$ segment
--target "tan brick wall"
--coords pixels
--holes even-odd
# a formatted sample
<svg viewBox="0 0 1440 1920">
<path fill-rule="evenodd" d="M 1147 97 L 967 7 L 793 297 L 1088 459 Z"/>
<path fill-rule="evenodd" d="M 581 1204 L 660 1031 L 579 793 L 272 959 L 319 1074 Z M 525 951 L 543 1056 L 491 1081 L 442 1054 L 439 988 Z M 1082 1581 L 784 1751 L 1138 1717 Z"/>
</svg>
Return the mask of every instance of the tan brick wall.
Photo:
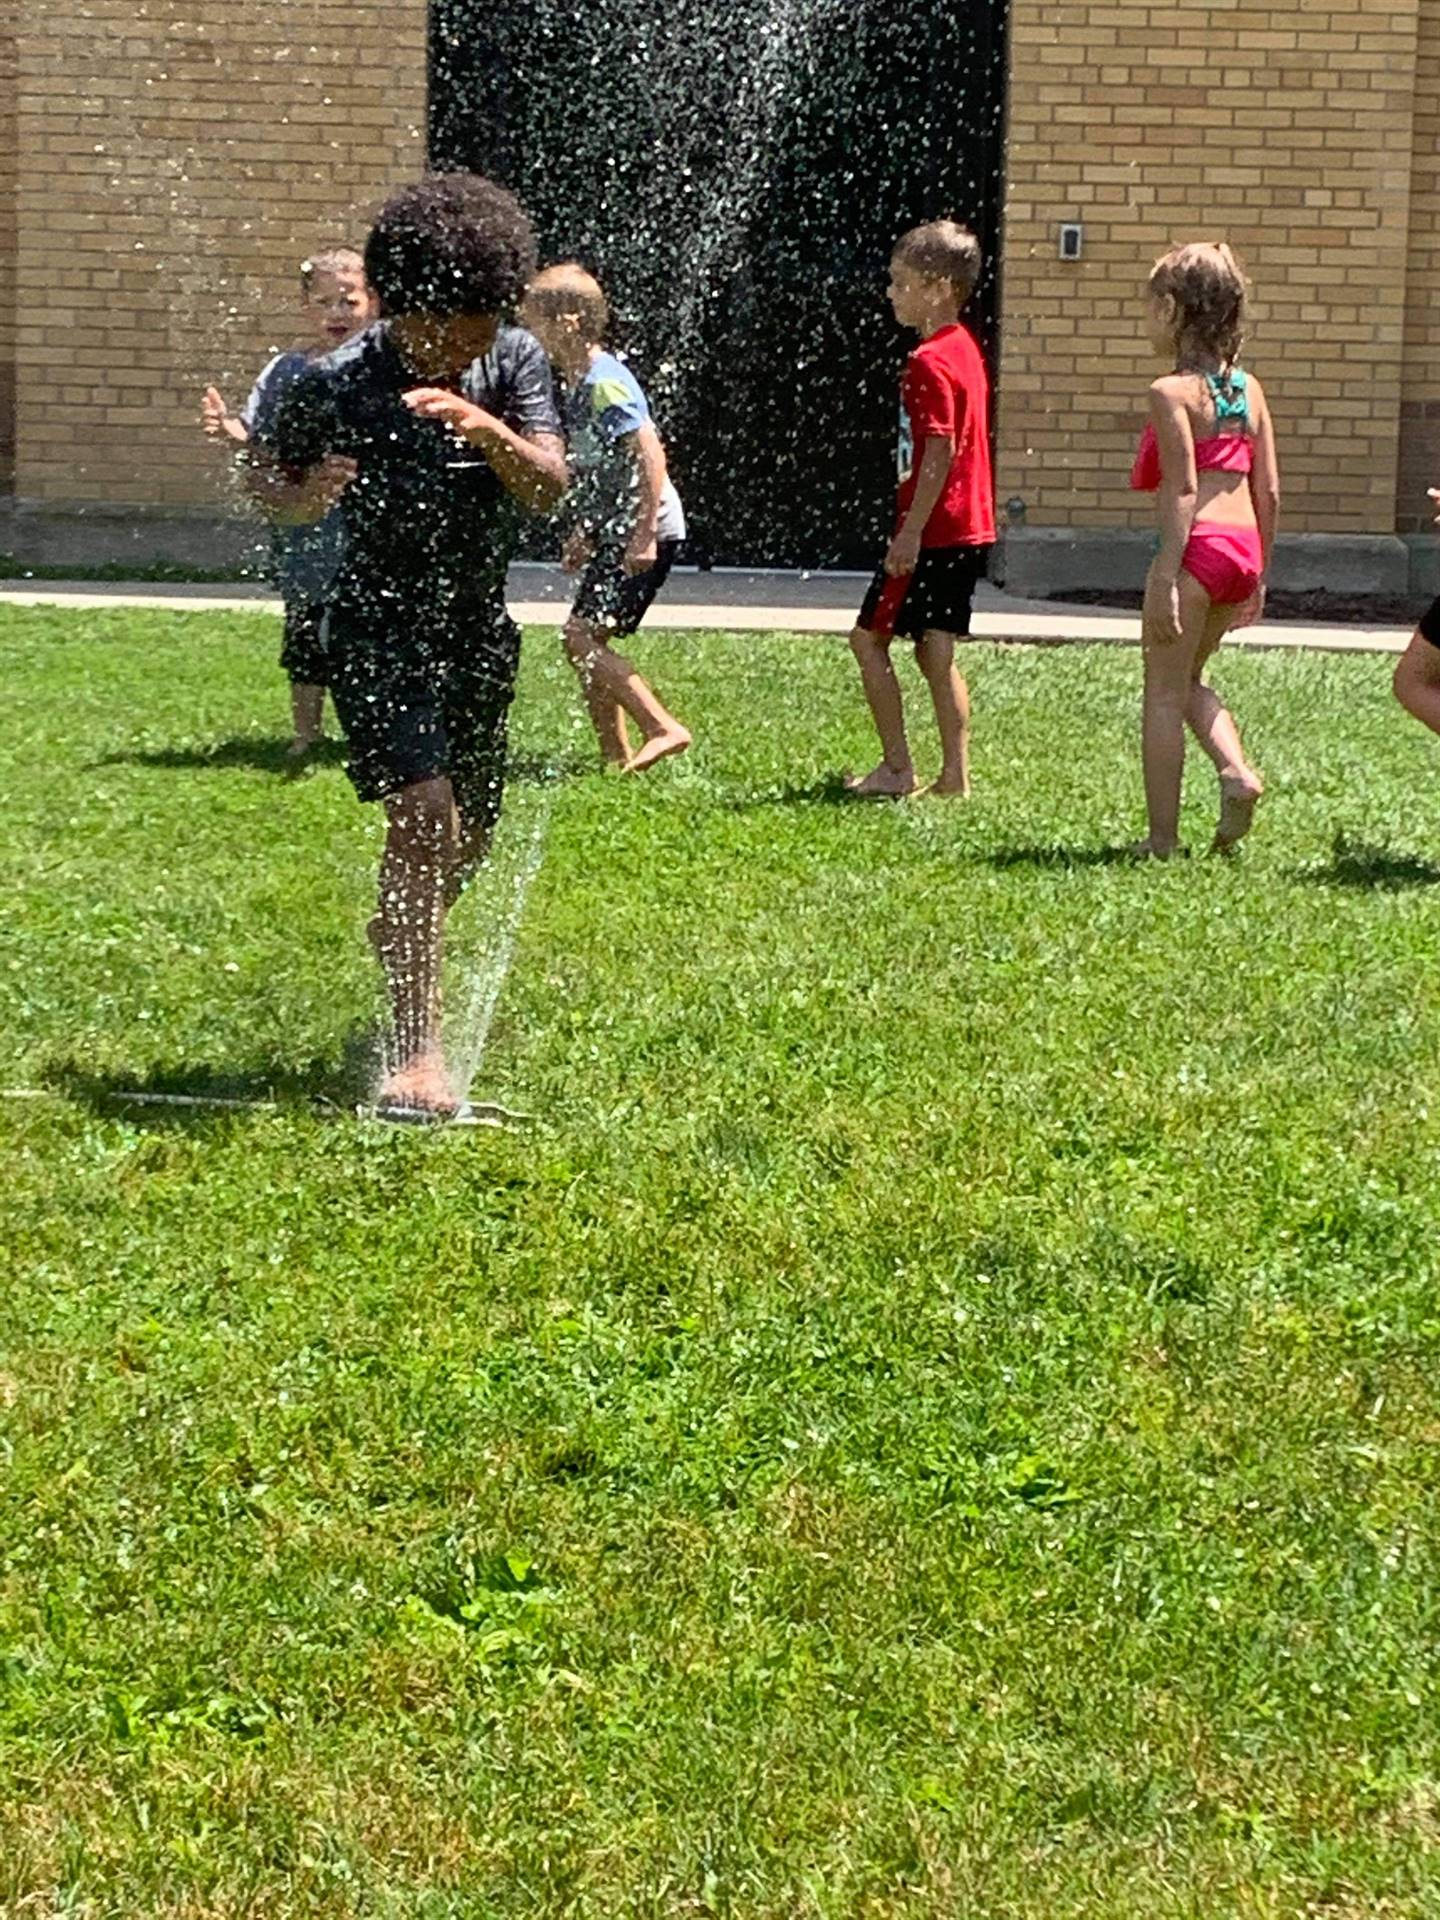
<svg viewBox="0 0 1440 1920">
<path fill-rule="evenodd" d="M 1369 533 L 1393 531 L 1402 390 L 1415 394 L 1406 342 L 1407 274 L 1418 13 L 1424 4 L 1424 58 L 1434 60 L 1437 6 L 1426 0 L 1210 0 L 1210 4 L 1101 5 L 1072 0 L 1014 0 L 998 485 L 1001 497 L 1022 496 L 1029 526 L 1147 525 L 1154 509 L 1126 492 L 1131 452 L 1155 366 L 1144 336 L 1140 289 L 1153 258 L 1174 240 L 1227 237 L 1244 259 L 1257 289 L 1248 362 L 1265 382 L 1279 428 L 1288 531 Z M 1085 221 L 1085 258 L 1076 266 L 1058 262 L 1056 229 L 1062 220 Z M 1411 304 L 1412 348 L 1429 318 Z M 1434 148 L 1434 74 L 1425 109 Z"/>
<path fill-rule="evenodd" d="M 384 190 L 424 166 L 427 9 L 423 0 L 150 0 L 19 0 L 16 128 L 19 148 L 16 497 L 22 502 L 211 507 L 224 491 L 223 466 L 194 426 L 199 389 L 212 377 L 238 398 L 269 351 L 294 339 L 297 264 L 321 240 L 359 236 Z"/>
<path fill-rule="evenodd" d="M 12 483 L 14 448 L 15 279 L 13 269 L 17 239 L 16 212 L 17 169 L 16 42 L 17 8 L 14 0 L 0 0 L 0 494 L 8 491 Z"/>
<path fill-rule="evenodd" d="M 1012 0 L 1012 75 L 999 461 L 999 493 L 1025 499 L 1030 526 L 1148 525 L 1152 509 L 1124 486 L 1152 365 L 1138 292 L 1151 259 L 1174 238 L 1225 234 L 1245 256 L 1258 290 L 1249 359 L 1269 387 L 1280 427 L 1289 530 L 1371 533 L 1428 526 L 1422 488 L 1440 475 L 1440 0 L 1192 0 L 1174 5 Z M 211 508 L 225 493 L 223 467 L 193 428 L 197 389 L 213 376 L 237 399 L 267 352 L 292 337 L 295 263 L 321 239 L 358 235 L 382 191 L 423 164 L 426 4 L 419 0 L 0 0 L 0 492 L 8 482 L 11 394 L 16 381 L 14 493 L 29 503 Z M 1056 260 L 1056 227 L 1067 218 L 1086 222 L 1086 258 L 1070 267 Z"/>
<path fill-rule="evenodd" d="M 1408 255 L 1399 470 L 1397 480 L 1396 525 L 1403 533 L 1430 529 L 1433 512 L 1425 498 L 1426 487 L 1440 484 L 1440 0 L 1420 0 L 1416 68 L 1410 233 Z"/>
</svg>

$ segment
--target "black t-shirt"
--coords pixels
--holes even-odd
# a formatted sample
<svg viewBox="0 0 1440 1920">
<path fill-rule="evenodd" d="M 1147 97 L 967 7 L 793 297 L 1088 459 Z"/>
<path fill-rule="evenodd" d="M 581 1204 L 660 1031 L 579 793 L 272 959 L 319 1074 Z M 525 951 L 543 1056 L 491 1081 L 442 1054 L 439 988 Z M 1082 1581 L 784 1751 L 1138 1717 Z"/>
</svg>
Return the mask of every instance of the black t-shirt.
<svg viewBox="0 0 1440 1920">
<path fill-rule="evenodd" d="M 428 382 L 407 365 L 381 321 L 300 373 L 281 400 L 266 441 L 277 462 L 292 470 L 308 469 L 328 453 L 356 461 L 358 473 L 341 497 L 346 549 L 332 598 L 336 608 L 371 616 L 440 614 L 455 604 L 503 603 L 505 576 L 523 513 L 480 451 L 464 444 L 441 423 L 417 416 L 402 402 L 403 392 Z M 458 385 L 464 396 L 526 437 L 562 434 L 548 359 L 534 337 L 518 327 L 502 327 L 490 352 L 470 365 Z"/>
</svg>

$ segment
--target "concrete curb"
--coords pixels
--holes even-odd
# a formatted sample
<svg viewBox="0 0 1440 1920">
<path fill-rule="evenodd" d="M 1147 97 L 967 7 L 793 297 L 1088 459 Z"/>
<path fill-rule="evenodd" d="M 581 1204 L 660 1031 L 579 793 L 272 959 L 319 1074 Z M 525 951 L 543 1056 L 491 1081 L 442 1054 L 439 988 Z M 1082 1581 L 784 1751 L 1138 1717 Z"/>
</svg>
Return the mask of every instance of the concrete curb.
<svg viewBox="0 0 1440 1920">
<path fill-rule="evenodd" d="M 733 582 L 718 574 L 695 576 L 706 584 L 704 598 L 660 599 L 646 619 L 651 631 L 700 630 L 842 636 L 852 629 L 858 597 L 834 605 L 837 577 L 748 576 Z M 0 606 L 69 608 L 89 611 L 127 608 L 176 612 L 258 612 L 279 615 L 282 602 L 265 587 L 72 582 L 0 583 Z M 978 599 L 973 631 L 976 640 L 1027 645 L 1139 645 L 1140 617 L 1127 611 L 1019 601 L 987 588 Z M 1230 644 L 1252 649 L 1396 655 L 1407 647 L 1411 629 L 1275 622 L 1236 634 Z M 560 578 L 535 580 L 541 569 L 526 569 L 513 579 L 512 615 L 521 625 L 555 625 L 567 601 Z M 689 578 L 675 582 L 682 589 L 691 585 Z"/>
</svg>

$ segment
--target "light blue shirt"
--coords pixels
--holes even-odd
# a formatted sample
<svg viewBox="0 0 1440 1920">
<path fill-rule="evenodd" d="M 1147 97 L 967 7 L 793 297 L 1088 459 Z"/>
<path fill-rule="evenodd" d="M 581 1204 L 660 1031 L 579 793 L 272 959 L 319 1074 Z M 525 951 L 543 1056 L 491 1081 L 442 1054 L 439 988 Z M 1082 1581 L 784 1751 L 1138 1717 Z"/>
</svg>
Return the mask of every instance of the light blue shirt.
<svg viewBox="0 0 1440 1920">
<path fill-rule="evenodd" d="M 623 544 L 634 527 L 639 501 L 639 465 L 632 437 L 653 418 L 643 391 L 631 370 L 615 354 L 602 351 L 570 394 L 565 413 L 573 482 L 564 509 L 570 523 L 592 534 L 602 544 Z M 684 540 L 687 527 L 679 495 L 667 475 L 660 498 L 656 533 L 659 541 Z"/>
</svg>

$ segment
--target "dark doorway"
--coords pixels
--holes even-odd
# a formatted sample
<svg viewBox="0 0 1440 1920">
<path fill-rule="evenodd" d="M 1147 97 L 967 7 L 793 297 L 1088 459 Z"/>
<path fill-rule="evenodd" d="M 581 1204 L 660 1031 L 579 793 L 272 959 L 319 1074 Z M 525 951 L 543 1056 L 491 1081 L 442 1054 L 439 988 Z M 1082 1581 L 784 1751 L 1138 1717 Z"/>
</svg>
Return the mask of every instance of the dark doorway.
<svg viewBox="0 0 1440 1920">
<path fill-rule="evenodd" d="M 974 226 L 993 261 L 1002 193 L 1005 0 L 440 0 L 432 0 L 431 163 L 484 171 L 514 187 L 537 221 L 543 259 L 578 257 L 600 276 L 617 312 L 616 339 L 649 389 L 689 514 L 694 555 L 719 563 L 832 566 L 872 562 L 891 513 L 898 368 L 906 346 L 883 297 L 890 245 L 907 226 L 945 212 Z M 988 347 L 993 345 L 998 279 L 990 267 L 971 316 Z"/>
</svg>

